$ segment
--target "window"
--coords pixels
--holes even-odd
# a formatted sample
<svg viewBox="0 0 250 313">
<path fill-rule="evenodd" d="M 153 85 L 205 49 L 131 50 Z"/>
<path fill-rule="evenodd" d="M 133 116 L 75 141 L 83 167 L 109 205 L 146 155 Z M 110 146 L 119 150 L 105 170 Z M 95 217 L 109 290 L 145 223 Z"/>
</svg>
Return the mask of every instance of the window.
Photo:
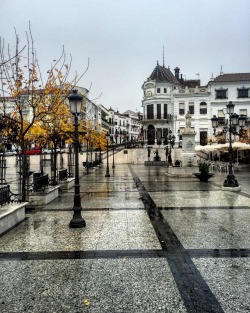
<svg viewBox="0 0 250 313">
<path fill-rule="evenodd" d="M 167 139 L 168 133 L 168 128 L 163 128 L 163 136 L 162 136 L 164 139 L 164 144 L 166 144 L 165 140 Z"/>
<path fill-rule="evenodd" d="M 157 93 L 160 93 L 161 92 L 161 88 L 157 88 Z"/>
<path fill-rule="evenodd" d="M 238 92 L 238 98 L 248 98 L 249 96 L 249 88 L 241 87 L 243 88 L 237 88 Z"/>
<path fill-rule="evenodd" d="M 153 119 L 154 112 L 153 105 L 154 104 L 149 104 L 151 105 L 147 105 L 147 119 Z"/>
<path fill-rule="evenodd" d="M 224 125 L 225 123 L 225 115 L 223 110 L 218 110 L 218 124 L 220 125 Z"/>
<path fill-rule="evenodd" d="M 216 95 L 216 99 L 227 99 L 227 93 L 228 89 L 225 89 L 221 87 L 220 89 L 215 89 Z"/>
<path fill-rule="evenodd" d="M 164 88 L 164 93 L 167 93 L 167 88 Z"/>
<path fill-rule="evenodd" d="M 194 114 L 194 104 L 195 103 L 191 102 L 189 104 L 189 112 L 190 114 Z"/>
<path fill-rule="evenodd" d="M 207 114 L 207 103 L 205 102 L 201 102 L 200 105 L 200 114 Z"/>
<path fill-rule="evenodd" d="M 179 115 L 184 115 L 185 113 L 185 104 L 183 103 L 179 103 Z"/>
<path fill-rule="evenodd" d="M 157 119 L 161 119 L 161 104 L 157 104 Z"/>
<path fill-rule="evenodd" d="M 240 109 L 239 112 L 240 115 L 244 115 L 247 116 L 247 109 Z"/>
<path fill-rule="evenodd" d="M 167 117 L 167 105 L 165 102 L 164 107 L 164 119 L 168 118 Z"/>
</svg>

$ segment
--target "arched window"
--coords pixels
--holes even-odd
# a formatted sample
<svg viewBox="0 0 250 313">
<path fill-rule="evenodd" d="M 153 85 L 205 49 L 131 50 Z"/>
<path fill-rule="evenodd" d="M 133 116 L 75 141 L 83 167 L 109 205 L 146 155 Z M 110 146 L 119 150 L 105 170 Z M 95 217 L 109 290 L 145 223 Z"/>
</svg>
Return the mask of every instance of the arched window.
<svg viewBox="0 0 250 313">
<path fill-rule="evenodd" d="M 207 114 L 207 103 L 205 102 L 201 102 L 200 105 L 200 114 L 204 114 L 202 115 Z"/>
</svg>

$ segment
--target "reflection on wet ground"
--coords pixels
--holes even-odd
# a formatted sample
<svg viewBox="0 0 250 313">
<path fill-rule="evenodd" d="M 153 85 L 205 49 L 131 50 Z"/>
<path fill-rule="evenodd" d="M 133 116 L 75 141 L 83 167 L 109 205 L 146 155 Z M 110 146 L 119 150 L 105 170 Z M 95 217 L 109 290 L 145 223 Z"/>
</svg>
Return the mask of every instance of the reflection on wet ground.
<svg viewBox="0 0 250 313">
<path fill-rule="evenodd" d="M 123 155 L 122 151 L 116 154 L 116 169 L 110 170 L 111 178 L 105 178 L 106 164 L 87 175 L 81 174 L 81 199 L 86 227 L 82 229 L 72 229 L 68 227 L 72 214 L 74 189 L 61 194 L 60 197 L 39 210 L 28 212 L 26 220 L 0 238 L 1 285 L 0 290 L 0 311 L 5 313 L 20 312 L 77 312 L 106 313 L 114 312 L 135 313 L 146 312 L 249 312 L 250 308 L 249 294 L 250 290 L 250 248 L 249 244 L 250 230 L 249 226 L 250 212 L 249 172 L 240 172 L 236 174 L 243 191 L 237 193 L 220 190 L 225 175 L 217 174 L 207 183 L 200 183 L 196 178 L 183 178 L 167 177 L 165 167 L 146 167 L 140 162 L 146 155 L 142 149 L 134 149 Z"/>
</svg>

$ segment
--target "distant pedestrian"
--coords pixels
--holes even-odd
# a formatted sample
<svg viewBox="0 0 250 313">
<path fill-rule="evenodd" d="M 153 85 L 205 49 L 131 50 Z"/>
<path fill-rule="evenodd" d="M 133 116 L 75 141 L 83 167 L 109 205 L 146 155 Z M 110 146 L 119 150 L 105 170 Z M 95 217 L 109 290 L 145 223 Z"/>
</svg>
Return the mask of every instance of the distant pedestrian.
<svg viewBox="0 0 250 313">
<path fill-rule="evenodd" d="M 148 149 L 148 160 L 150 160 L 151 148 L 150 147 L 146 148 Z"/>
<path fill-rule="evenodd" d="M 172 166 L 172 158 L 170 154 L 168 157 L 168 166 Z"/>
<path fill-rule="evenodd" d="M 166 162 L 168 159 L 168 155 L 169 151 L 168 150 L 168 146 L 167 146 L 163 149 L 165 150 Z"/>
</svg>

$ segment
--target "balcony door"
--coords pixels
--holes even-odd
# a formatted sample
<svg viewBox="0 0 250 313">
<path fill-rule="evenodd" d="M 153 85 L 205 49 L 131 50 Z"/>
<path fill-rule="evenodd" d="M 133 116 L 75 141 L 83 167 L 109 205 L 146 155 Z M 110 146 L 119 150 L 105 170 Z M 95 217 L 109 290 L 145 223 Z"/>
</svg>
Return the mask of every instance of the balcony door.
<svg viewBox="0 0 250 313">
<path fill-rule="evenodd" d="M 155 127 L 153 125 L 149 125 L 148 128 L 147 134 L 148 138 L 148 145 L 154 145 L 155 141 Z"/>
<path fill-rule="evenodd" d="M 207 139 L 208 135 L 207 131 L 200 131 L 200 145 L 205 146 L 203 145 L 207 145 Z"/>
<path fill-rule="evenodd" d="M 147 119 L 153 119 L 154 117 L 154 111 L 153 104 L 149 104 L 151 105 L 147 105 Z"/>
</svg>

